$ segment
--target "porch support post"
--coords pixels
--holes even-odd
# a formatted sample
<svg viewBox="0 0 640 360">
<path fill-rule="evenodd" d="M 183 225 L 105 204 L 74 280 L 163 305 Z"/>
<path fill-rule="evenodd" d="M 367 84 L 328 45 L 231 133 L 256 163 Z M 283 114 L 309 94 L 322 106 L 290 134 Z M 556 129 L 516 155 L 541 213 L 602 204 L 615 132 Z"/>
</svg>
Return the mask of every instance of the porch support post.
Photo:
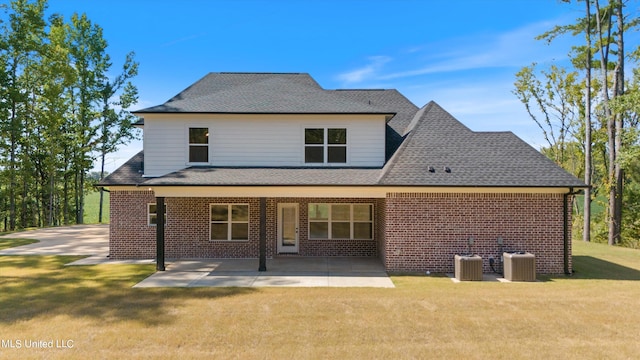
<svg viewBox="0 0 640 360">
<path fill-rule="evenodd" d="M 165 271 L 165 250 L 164 245 L 165 211 L 164 197 L 156 197 L 156 212 L 157 217 L 156 228 L 156 271 Z"/>
<path fill-rule="evenodd" d="M 259 268 L 258 270 L 262 272 L 267 270 L 266 267 L 266 233 L 267 235 L 266 224 L 267 219 L 266 212 L 266 198 L 261 196 L 260 201 L 260 229 L 259 236 L 260 236 L 259 243 Z"/>
</svg>

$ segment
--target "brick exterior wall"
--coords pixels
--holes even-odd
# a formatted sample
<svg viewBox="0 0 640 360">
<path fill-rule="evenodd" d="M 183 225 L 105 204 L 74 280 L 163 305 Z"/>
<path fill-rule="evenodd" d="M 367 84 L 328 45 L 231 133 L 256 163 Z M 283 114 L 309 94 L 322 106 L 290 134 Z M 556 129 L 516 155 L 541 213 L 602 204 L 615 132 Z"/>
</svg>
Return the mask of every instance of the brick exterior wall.
<svg viewBox="0 0 640 360">
<path fill-rule="evenodd" d="M 536 269 L 538 273 L 564 273 L 563 233 L 563 194 L 445 194 L 393 193 L 386 196 L 386 208 L 384 264 L 388 271 L 429 271 L 441 273 L 454 273 L 454 254 L 467 253 L 468 238 L 472 236 L 476 240 L 470 251 L 483 257 L 483 272 L 490 272 L 489 257 L 500 258 L 501 253 L 497 241 L 498 236 L 503 238 L 505 251 L 527 251 L 536 255 Z"/>
<path fill-rule="evenodd" d="M 110 254 L 110 258 L 115 259 L 138 259 L 155 258 L 156 242 L 156 227 L 152 226 L 148 226 L 147 213 L 147 203 L 155 203 L 154 193 L 150 191 L 116 191 L 112 190 L 110 193 L 110 230 L 109 234 Z"/>
<path fill-rule="evenodd" d="M 282 203 L 299 203 L 299 256 L 358 256 L 379 257 L 389 271 L 425 271 L 453 273 L 454 269 L 454 254 L 467 252 L 467 239 L 472 235 L 476 241 L 470 251 L 483 256 L 483 271 L 490 272 L 488 257 L 499 258 L 501 254 L 496 239 L 501 236 L 504 240 L 504 250 L 527 251 L 536 254 L 537 272 L 542 273 L 562 273 L 564 269 L 563 238 L 563 196 L 559 194 L 447 194 L 391 193 L 384 199 L 290 198 L 267 198 L 267 257 L 271 258 L 276 255 L 277 221 L 277 204 Z M 233 198 L 212 197 L 208 198 L 166 198 L 165 253 L 167 258 L 259 258 L 259 225 L 260 213 L 259 198 Z M 110 255 L 112 259 L 132 259 L 155 258 L 156 227 L 147 225 L 147 204 L 156 202 L 152 191 L 122 191 L 112 190 L 111 194 Z M 374 203 L 374 240 L 316 240 L 308 238 L 308 203 Z M 209 207 L 211 203 L 232 204 L 249 204 L 249 241 L 209 241 Z"/>
<path fill-rule="evenodd" d="M 166 214 L 167 218 L 165 226 L 165 256 L 170 259 L 181 258 L 259 258 L 260 209 L 259 198 L 234 198 L 212 197 L 210 198 L 165 198 Z M 376 257 L 379 252 L 379 239 L 385 235 L 379 225 L 384 222 L 384 212 L 377 211 L 384 199 L 267 198 L 267 258 L 276 255 L 277 227 L 277 203 L 297 203 L 299 207 L 299 256 L 361 256 Z M 111 194 L 110 257 L 114 259 L 130 259 L 155 258 L 156 227 L 147 225 L 147 203 L 155 203 L 154 193 L 147 191 L 114 191 Z M 308 238 L 308 206 L 309 202 L 316 203 L 374 203 L 374 240 L 317 240 Z M 214 203 L 225 204 L 249 204 L 249 241 L 209 241 L 210 230 L 209 206 Z"/>
</svg>

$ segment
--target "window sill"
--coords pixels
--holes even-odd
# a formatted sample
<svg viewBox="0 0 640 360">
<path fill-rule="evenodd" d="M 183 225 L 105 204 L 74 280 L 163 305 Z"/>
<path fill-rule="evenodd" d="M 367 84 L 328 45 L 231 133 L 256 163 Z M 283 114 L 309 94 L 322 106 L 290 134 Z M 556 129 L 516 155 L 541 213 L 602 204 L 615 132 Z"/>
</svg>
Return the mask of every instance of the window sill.
<svg viewBox="0 0 640 360">
<path fill-rule="evenodd" d="M 211 240 L 210 238 L 209 242 L 222 243 L 247 243 L 249 242 L 248 238 L 247 240 Z"/>
<path fill-rule="evenodd" d="M 323 238 L 310 238 L 307 240 L 314 241 L 373 241 L 376 239 L 363 239 L 337 238 L 333 239 Z"/>
</svg>

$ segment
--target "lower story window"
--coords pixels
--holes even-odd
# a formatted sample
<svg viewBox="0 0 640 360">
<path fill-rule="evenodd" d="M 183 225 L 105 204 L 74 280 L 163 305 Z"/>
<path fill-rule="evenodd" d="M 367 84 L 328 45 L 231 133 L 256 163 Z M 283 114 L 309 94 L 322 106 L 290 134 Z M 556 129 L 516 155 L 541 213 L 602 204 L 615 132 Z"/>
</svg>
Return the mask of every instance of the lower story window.
<svg viewBox="0 0 640 360">
<path fill-rule="evenodd" d="M 249 205 L 245 204 L 210 204 L 210 240 L 225 240 L 244 241 L 248 240 L 249 226 Z"/>
<path fill-rule="evenodd" d="M 369 240 L 373 239 L 373 204 L 325 204 L 311 203 L 308 210 L 309 222 L 309 239 L 362 239 Z"/>
<path fill-rule="evenodd" d="M 149 226 L 153 226 L 157 225 L 157 207 L 156 203 L 149 203 L 147 204 L 148 214 L 147 218 L 148 220 L 148 224 Z M 165 216 L 164 214 L 165 223 L 166 225 L 166 218 L 167 220 L 166 211 L 166 206 L 165 209 Z"/>
</svg>

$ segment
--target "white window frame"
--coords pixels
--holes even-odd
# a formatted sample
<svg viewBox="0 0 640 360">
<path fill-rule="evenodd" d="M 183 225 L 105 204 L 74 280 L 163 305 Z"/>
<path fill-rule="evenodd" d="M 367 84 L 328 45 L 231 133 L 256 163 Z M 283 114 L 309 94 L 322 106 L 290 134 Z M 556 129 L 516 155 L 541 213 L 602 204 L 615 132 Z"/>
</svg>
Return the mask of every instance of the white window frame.
<svg viewBox="0 0 640 360">
<path fill-rule="evenodd" d="M 250 205 L 247 203 L 211 203 L 209 207 L 209 241 L 214 242 L 249 242 L 250 224 Z M 227 239 L 212 239 L 211 229 L 211 225 L 215 223 L 220 224 L 227 224 Z M 214 206 L 227 206 L 227 221 L 213 221 L 211 218 L 211 208 Z M 232 239 L 232 224 L 247 224 L 247 239 Z M 246 221 L 232 220 L 232 206 L 240 206 L 247 206 L 248 215 Z"/>
<path fill-rule="evenodd" d="M 186 163 L 189 165 L 207 165 L 211 164 L 211 137 L 212 139 L 210 127 L 206 125 L 187 125 L 186 128 L 186 141 L 187 145 L 186 154 Z M 192 146 L 199 147 L 207 147 L 207 162 L 192 162 L 190 158 L 190 150 Z M 207 129 L 207 144 L 193 143 L 193 145 L 190 141 L 190 129 Z"/>
<path fill-rule="evenodd" d="M 154 203 L 147 203 L 147 225 L 150 226 L 157 226 L 157 203 L 153 202 Z M 165 206 L 165 212 L 164 216 L 165 220 L 165 224 L 166 224 L 167 216 L 167 212 L 166 203 Z M 151 212 L 151 206 L 156 206 L 156 212 Z M 155 224 L 151 222 L 152 217 L 156 217 L 156 222 Z"/>
<path fill-rule="evenodd" d="M 350 132 L 347 126 L 338 125 L 327 127 L 329 126 L 304 126 L 302 133 L 302 145 L 303 143 L 302 159 L 303 163 L 307 166 L 344 166 L 349 164 L 350 149 L 349 145 L 350 141 L 349 140 Z M 306 147 L 323 147 L 323 162 L 306 162 Z M 310 130 L 313 129 L 323 129 L 323 144 L 306 144 L 306 130 Z M 346 131 L 346 144 L 328 144 L 329 139 L 328 132 L 336 129 L 342 129 Z M 345 157 L 345 162 L 329 162 L 329 147 L 344 147 L 346 152 Z"/>
<path fill-rule="evenodd" d="M 373 203 L 308 203 L 307 208 L 308 235 L 308 239 L 313 240 L 375 240 L 375 207 Z M 335 205 L 339 205 L 350 206 L 350 214 L 349 218 L 350 228 L 350 238 L 332 238 L 332 222 L 346 222 L 346 220 L 339 220 L 333 221 L 332 216 L 332 207 Z M 309 215 L 309 207 L 315 205 L 328 205 L 328 216 L 327 220 L 313 220 Z M 367 239 L 361 238 L 354 238 L 354 223 L 371 223 L 371 238 Z M 370 207 L 371 211 L 371 221 L 354 220 L 354 207 L 359 205 L 366 205 Z M 328 223 L 328 237 L 326 238 L 311 237 L 311 223 Z"/>
</svg>

